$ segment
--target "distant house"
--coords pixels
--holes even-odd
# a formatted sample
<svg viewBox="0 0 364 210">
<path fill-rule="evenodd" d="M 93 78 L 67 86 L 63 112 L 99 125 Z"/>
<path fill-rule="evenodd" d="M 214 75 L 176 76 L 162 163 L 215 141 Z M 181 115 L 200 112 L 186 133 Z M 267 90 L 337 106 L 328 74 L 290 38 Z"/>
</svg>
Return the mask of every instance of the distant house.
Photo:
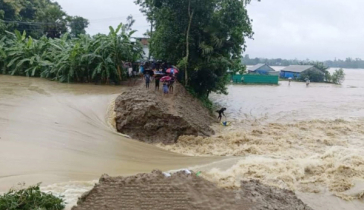
<svg viewBox="0 0 364 210">
<path fill-rule="evenodd" d="M 266 64 L 258 64 L 249 68 L 248 69 L 248 73 L 251 73 L 265 75 L 277 75 L 280 73 L 276 71 L 268 65 Z"/>
<path fill-rule="evenodd" d="M 134 38 L 139 41 L 140 41 L 143 47 L 143 53 L 144 51 L 143 59 L 146 60 L 148 59 L 150 51 L 149 48 L 149 38 L 142 37 L 140 38 Z"/>
<path fill-rule="evenodd" d="M 283 78 L 290 78 L 294 79 L 299 78 L 301 73 L 308 70 L 315 70 L 320 71 L 317 68 L 312 65 L 292 65 L 287 67 L 282 70 L 281 69 L 280 77 Z"/>
</svg>

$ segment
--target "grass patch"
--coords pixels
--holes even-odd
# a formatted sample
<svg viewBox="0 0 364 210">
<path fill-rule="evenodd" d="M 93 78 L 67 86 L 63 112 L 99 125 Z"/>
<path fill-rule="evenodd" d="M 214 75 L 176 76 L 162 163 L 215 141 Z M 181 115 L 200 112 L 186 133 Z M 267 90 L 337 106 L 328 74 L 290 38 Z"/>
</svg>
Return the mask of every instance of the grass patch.
<svg viewBox="0 0 364 210">
<path fill-rule="evenodd" d="M 65 207 L 65 203 L 63 199 L 55 196 L 51 194 L 42 192 L 40 190 L 40 183 L 34 186 L 31 186 L 25 189 L 16 190 L 12 189 L 7 193 L 3 195 L 0 195 L 0 210 L 63 210 Z"/>
</svg>

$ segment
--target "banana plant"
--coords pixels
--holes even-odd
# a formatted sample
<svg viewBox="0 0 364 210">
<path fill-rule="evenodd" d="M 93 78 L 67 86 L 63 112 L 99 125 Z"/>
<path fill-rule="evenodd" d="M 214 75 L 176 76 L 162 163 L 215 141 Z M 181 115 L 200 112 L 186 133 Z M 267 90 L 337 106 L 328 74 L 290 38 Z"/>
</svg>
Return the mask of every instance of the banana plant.
<svg viewBox="0 0 364 210">
<path fill-rule="evenodd" d="M 10 59 L 6 67 L 10 69 L 9 73 L 12 75 L 21 75 L 29 77 L 40 76 L 42 71 L 52 65 L 50 61 L 45 59 L 47 56 L 48 39 L 33 40 L 31 37 L 27 38 L 25 32 L 21 35 L 19 31 L 15 31 L 14 37 L 15 39 L 12 44 L 12 47 L 8 48 L 6 53 Z"/>
<path fill-rule="evenodd" d="M 141 57 L 143 50 L 140 43 L 133 42 L 131 37 L 136 31 L 130 31 L 126 25 L 121 24 L 115 29 L 110 26 L 110 33 L 106 35 L 99 34 L 92 37 L 88 35 L 82 35 L 77 38 L 71 38 L 67 33 L 58 38 L 53 39 L 45 37 L 36 40 L 28 36 L 25 32 L 21 33 L 18 30 L 13 33 L 7 32 L 7 36 L 0 38 L 0 73 L 32 77 L 40 77 L 63 82 L 97 82 L 110 83 L 110 81 L 117 83 L 123 79 L 126 72 L 122 65 L 125 62 L 134 62 Z"/>
</svg>

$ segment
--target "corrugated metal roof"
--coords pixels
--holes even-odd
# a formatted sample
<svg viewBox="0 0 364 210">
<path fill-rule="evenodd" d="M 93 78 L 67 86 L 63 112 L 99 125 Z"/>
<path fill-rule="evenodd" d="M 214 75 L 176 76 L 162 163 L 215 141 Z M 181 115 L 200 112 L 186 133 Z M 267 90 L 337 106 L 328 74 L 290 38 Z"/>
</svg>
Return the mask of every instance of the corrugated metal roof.
<svg viewBox="0 0 364 210">
<path fill-rule="evenodd" d="M 291 72 L 295 72 L 299 73 L 307 70 L 314 67 L 313 65 L 293 65 L 289 66 L 283 69 L 282 71 Z"/>
<path fill-rule="evenodd" d="M 250 71 L 254 71 L 260 68 L 266 64 L 258 64 L 254 66 L 253 66 L 247 69 Z"/>
</svg>

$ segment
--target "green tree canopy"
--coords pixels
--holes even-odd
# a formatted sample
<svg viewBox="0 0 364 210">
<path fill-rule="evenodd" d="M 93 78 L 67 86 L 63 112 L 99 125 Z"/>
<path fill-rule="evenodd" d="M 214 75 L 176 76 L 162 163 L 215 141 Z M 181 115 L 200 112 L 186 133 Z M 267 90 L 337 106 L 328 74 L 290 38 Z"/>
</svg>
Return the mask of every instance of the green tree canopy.
<svg viewBox="0 0 364 210">
<path fill-rule="evenodd" d="M 22 32 L 26 31 L 27 35 L 37 39 L 45 35 L 50 38 L 60 38 L 61 35 L 68 32 L 68 25 L 71 29 L 71 34 L 76 36 L 80 34 L 85 34 L 85 30 L 88 25 L 88 21 L 81 17 L 73 17 L 69 16 L 63 11 L 61 6 L 56 2 L 48 0 L 19 0 L 15 1 L 5 0 L 0 0 L 0 11 L 3 15 L 0 14 L 0 33 L 5 30 L 13 32 L 17 30 Z M 5 24 L 5 28 L 1 26 Z"/>
<path fill-rule="evenodd" d="M 336 84 L 341 84 L 345 79 L 345 74 L 343 69 L 337 69 L 339 70 L 335 70 L 335 71 L 332 75 L 332 82 Z"/>
<path fill-rule="evenodd" d="M 178 65 L 186 76 L 183 79 L 186 85 L 190 86 L 199 96 L 207 97 L 211 92 L 226 93 L 227 73 L 227 69 L 240 69 L 240 61 L 242 53 L 245 49 L 245 38 L 253 36 L 251 21 L 249 18 L 245 7 L 246 1 L 236 0 L 182 0 L 178 1 L 172 0 L 139 0 L 135 2 L 142 6 L 142 10 L 155 25 L 155 31 L 152 35 L 151 40 L 151 50 L 153 57 Z"/>
<path fill-rule="evenodd" d="M 71 17 L 68 19 L 69 23 L 69 27 L 71 28 L 71 32 L 70 33 L 73 37 L 77 37 L 82 34 L 86 34 L 86 30 L 85 30 L 88 26 L 89 25 L 89 21 L 86 19 L 82 17 L 76 16 L 72 17 Z"/>
</svg>

